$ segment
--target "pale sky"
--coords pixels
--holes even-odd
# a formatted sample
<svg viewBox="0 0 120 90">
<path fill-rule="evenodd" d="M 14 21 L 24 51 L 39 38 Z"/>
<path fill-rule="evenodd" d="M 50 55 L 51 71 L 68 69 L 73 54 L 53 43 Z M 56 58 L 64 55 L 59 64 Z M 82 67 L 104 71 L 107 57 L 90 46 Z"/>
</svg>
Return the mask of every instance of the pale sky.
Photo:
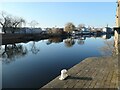
<svg viewBox="0 0 120 90">
<path fill-rule="evenodd" d="M 5 11 L 15 16 L 22 17 L 28 22 L 32 21 L 30 20 L 37 20 L 35 21 L 39 22 L 39 27 L 43 27 L 41 28 L 48 27 L 53 27 L 55 26 L 60 27 L 64 27 L 64 25 L 68 22 L 73 22 L 76 26 L 79 24 L 83 23 L 87 26 L 103 27 L 105 27 L 107 24 L 112 27 L 113 26 L 115 26 L 115 22 L 116 8 L 116 3 L 114 2 L 1 2 L 0 5 L 0 11 Z"/>
</svg>

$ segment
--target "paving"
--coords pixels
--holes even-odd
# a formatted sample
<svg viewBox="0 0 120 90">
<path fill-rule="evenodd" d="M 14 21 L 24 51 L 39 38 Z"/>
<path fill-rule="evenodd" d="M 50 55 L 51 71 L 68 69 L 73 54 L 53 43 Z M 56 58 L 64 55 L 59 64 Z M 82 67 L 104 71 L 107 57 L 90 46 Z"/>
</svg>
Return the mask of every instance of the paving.
<svg viewBox="0 0 120 90">
<path fill-rule="evenodd" d="M 111 89 L 109 88 L 116 90 L 119 88 L 118 81 L 118 58 L 116 57 L 91 57 L 93 58 L 88 58 L 84 60 L 78 64 L 74 66 L 68 70 L 69 77 L 64 80 L 59 80 L 60 75 L 53 80 L 41 88 L 41 89 L 50 88 L 101 88 L 105 89 L 106 88 Z"/>
</svg>

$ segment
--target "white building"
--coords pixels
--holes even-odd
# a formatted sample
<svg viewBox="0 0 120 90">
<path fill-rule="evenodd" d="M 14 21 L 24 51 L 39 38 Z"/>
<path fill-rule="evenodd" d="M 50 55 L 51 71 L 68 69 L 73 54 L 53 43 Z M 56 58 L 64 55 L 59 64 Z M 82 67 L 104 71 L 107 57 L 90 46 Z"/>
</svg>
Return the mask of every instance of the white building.
<svg viewBox="0 0 120 90">
<path fill-rule="evenodd" d="M 77 29 L 72 32 L 74 34 L 89 34 L 90 32 L 88 28 L 84 27 L 85 28 L 81 28 L 81 30 Z"/>
<path fill-rule="evenodd" d="M 42 29 L 40 28 L 21 28 L 21 29 L 15 32 L 16 33 L 21 33 L 25 34 L 25 33 L 30 34 L 34 34 L 37 33 L 35 34 L 40 33 L 42 32 Z"/>
</svg>

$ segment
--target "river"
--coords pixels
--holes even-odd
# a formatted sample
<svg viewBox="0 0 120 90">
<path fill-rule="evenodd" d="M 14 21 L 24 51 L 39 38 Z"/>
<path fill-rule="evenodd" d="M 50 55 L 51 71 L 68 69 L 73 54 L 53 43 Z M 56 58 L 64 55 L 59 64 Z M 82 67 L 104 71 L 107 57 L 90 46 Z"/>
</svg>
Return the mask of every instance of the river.
<svg viewBox="0 0 120 90">
<path fill-rule="evenodd" d="M 113 45 L 113 37 L 109 35 L 110 36 L 107 36 L 103 35 L 102 37 L 82 36 L 76 36 L 64 38 L 60 37 L 55 37 L 47 39 L 37 41 L 33 41 L 16 43 L 1 45 L 0 49 L 1 49 L 2 65 L 2 84 L 3 88 L 35 88 L 37 89 L 48 83 L 50 81 L 59 75 L 61 70 L 65 68 L 66 69 L 68 69 L 77 64 L 86 58 L 91 57 L 98 57 L 102 56 L 111 55 L 112 53 Z M 110 44 L 110 48 L 109 46 Z"/>
</svg>

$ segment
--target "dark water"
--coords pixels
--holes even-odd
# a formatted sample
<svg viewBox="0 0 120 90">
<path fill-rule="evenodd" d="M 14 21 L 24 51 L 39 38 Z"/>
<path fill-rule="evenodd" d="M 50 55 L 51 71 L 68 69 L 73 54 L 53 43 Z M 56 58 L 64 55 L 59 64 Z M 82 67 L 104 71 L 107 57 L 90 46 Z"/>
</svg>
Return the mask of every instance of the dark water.
<svg viewBox="0 0 120 90">
<path fill-rule="evenodd" d="M 60 74 L 61 69 L 65 69 L 64 68 L 68 69 L 80 62 L 84 59 L 90 57 L 97 57 L 105 55 L 110 55 L 112 51 L 108 51 L 113 47 L 109 47 L 109 49 L 105 49 L 108 48 L 108 44 L 111 44 L 110 46 L 112 46 L 113 36 L 111 39 L 110 37 L 108 38 L 104 36 L 100 37 L 88 37 L 90 36 L 85 37 L 75 36 L 77 37 L 72 37 L 64 39 L 62 38 L 50 38 L 45 40 L 35 41 L 30 41 L 26 43 L 16 43 L 4 45 L 1 46 L 1 50 L 2 52 L 1 54 L 3 59 L 2 62 L 2 73 L 3 77 L 2 78 L 3 88 L 39 88 L 46 84 Z M 102 39 L 105 38 L 107 39 Z"/>
</svg>

